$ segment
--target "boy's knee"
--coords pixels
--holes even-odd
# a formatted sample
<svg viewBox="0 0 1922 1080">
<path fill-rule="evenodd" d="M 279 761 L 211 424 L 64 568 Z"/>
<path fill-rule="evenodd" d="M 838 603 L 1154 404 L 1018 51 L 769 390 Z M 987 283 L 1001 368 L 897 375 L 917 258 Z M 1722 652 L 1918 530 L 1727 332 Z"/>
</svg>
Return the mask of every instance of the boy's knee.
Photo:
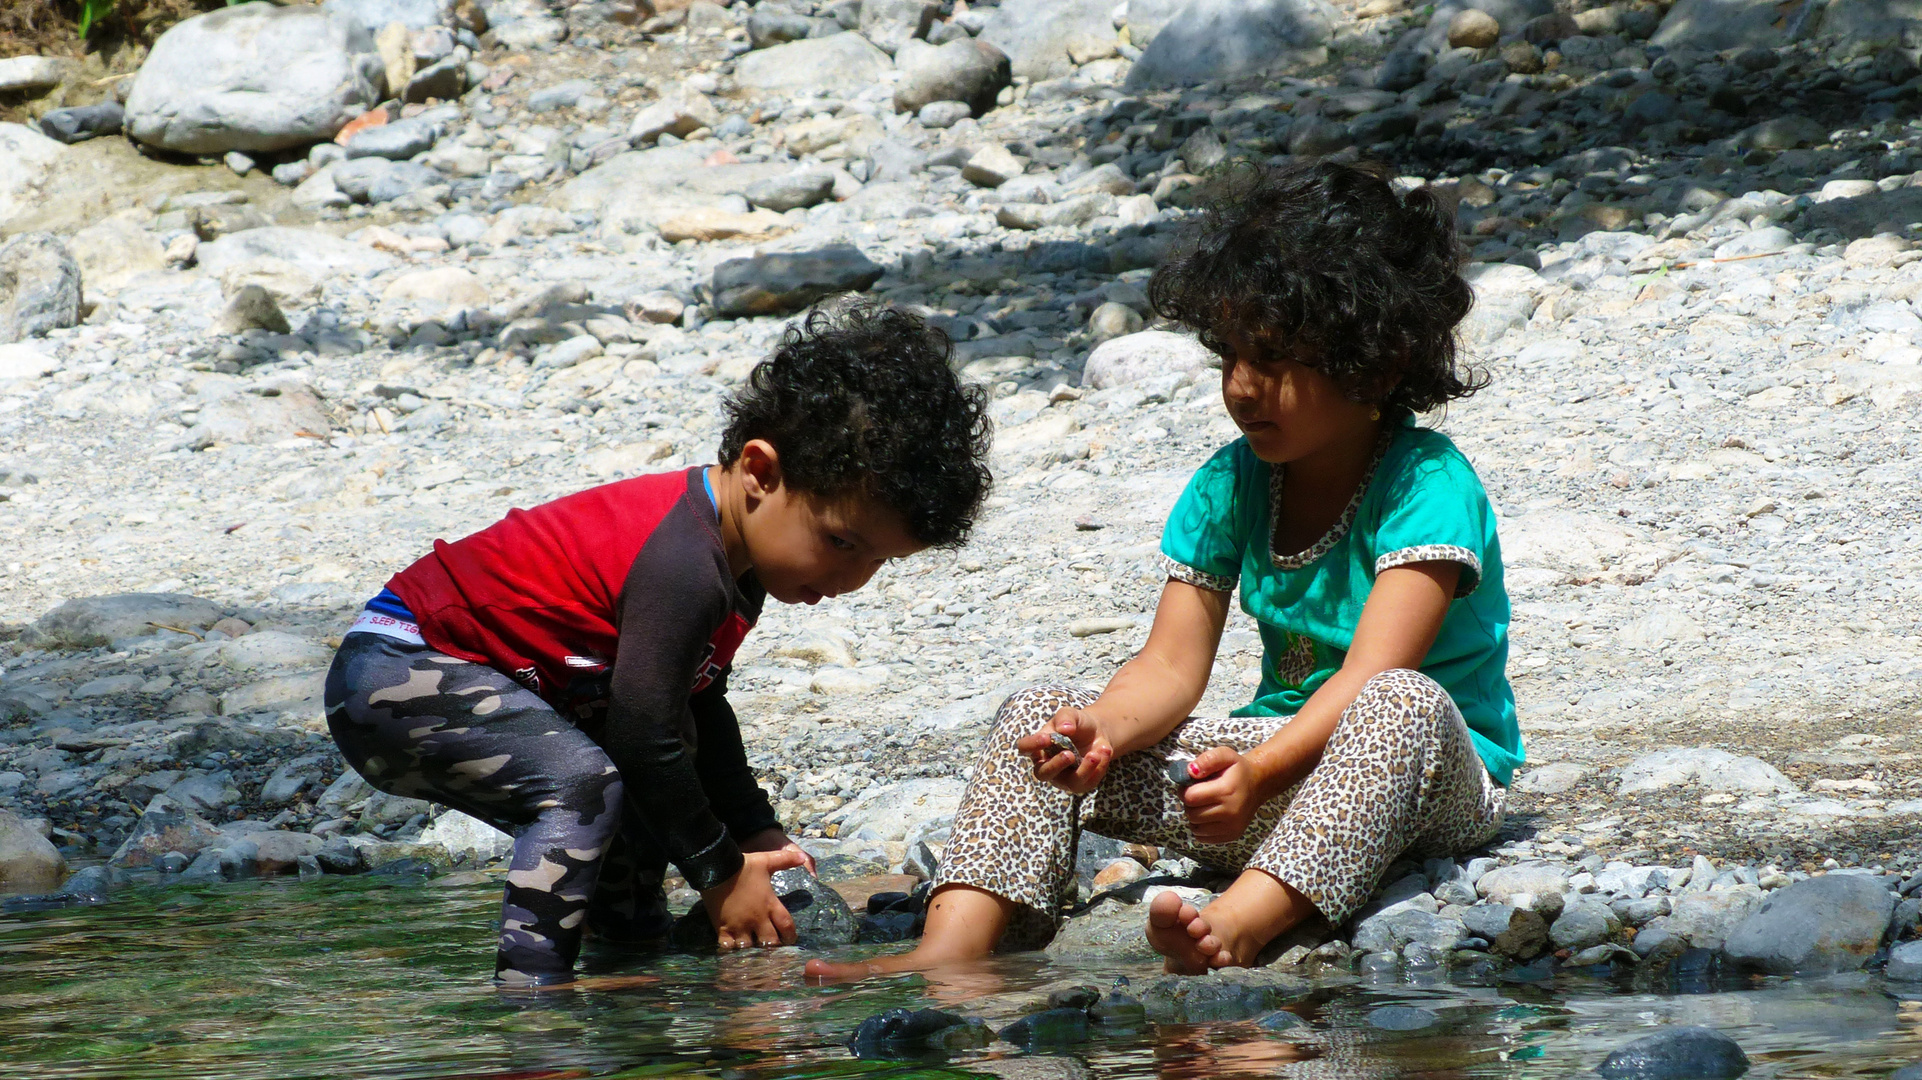
<svg viewBox="0 0 1922 1080">
<path fill-rule="evenodd" d="M 609 766 L 604 772 L 585 772 L 569 777 L 554 786 L 556 805 L 548 809 L 548 813 L 567 815 L 566 822 L 569 829 L 600 838 L 611 837 L 619 828 L 624 797 L 624 785 L 618 773 Z"/>
</svg>

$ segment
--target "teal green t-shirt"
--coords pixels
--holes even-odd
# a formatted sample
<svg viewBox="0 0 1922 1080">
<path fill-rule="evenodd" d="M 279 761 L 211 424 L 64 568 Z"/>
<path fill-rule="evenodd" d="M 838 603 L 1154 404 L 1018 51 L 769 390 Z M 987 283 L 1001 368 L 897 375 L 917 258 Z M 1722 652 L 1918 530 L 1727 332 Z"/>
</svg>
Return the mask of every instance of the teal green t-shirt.
<svg viewBox="0 0 1922 1080">
<path fill-rule="evenodd" d="M 1280 471 L 1259 460 L 1244 438 L 1221 449 L 1193 476 L 1169 517 L 1161 544 L 1172 577 L 1218 591 L 1241 591 L 1241 608 L 1257 621 L 1263 645 L 1262 675 L 1256 698 L 1233 715 L 1292 716 L 1341 666 L 1377 574 L 1395 566 L 1446 559 L 1463 565 L 1457 595 L 1420 670 L 1447 690 L 1465 718 L 1479 755 L 1492 777 L 1505 786 L 1524 759 L 1514 697 L 1505 672 L 1510 605 L 1505 592 L 1495 513 L 1471 464 L 1444 434 L 1415 426 L 1410 417 L 1386 431 L 1372 471 L 1335 527 L 1306 552 L 1277 554 L 1270 550 Z"/>
</svg>

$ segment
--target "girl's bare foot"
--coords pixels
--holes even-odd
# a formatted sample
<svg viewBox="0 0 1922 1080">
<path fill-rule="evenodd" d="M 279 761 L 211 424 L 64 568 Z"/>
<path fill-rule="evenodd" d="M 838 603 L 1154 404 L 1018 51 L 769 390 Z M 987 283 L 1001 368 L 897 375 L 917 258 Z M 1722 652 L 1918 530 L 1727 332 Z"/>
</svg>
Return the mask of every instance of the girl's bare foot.
<svg viewBox="0 0 1922 1080">
<path fill-rule="evenodd" d="M 1220 966 L 1222 943 L 1207 920 L 1191 904 L 1185 903 L 1177 893 L 1167 889 L 1151 900 L 1146 935 L 1152 947 L 1165 958 L 1163 970 L 1173 974 L 1200 974 L 1215 966 Z"/>
<path fill-rule="evenodd" d="M 821 959 L 810 959 L 804 966 L 804 978 L 826 982 L 840 982 L 851 981 L 875 975 L 925 970 L 939 965 L 943 960 L 930 956 L 922 956 L 923 950 L 917 949 L 910 952 L 879 957 L 864 961 L 837 963 Z"/>
</svg>

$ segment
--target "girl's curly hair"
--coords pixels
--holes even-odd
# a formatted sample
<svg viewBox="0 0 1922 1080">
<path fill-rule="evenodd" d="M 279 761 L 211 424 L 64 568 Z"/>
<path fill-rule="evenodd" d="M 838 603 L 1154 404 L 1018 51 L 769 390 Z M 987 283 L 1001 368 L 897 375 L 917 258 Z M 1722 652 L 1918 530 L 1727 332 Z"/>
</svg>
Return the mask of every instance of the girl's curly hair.
<svg viewBox="0 0 1922 1080">
<path fill-rule="evenodd" d="M 753 369 L 744 386 L 725 401 L 727 421 L 720 445 L 720 461 L 732 464 L 750 439 L 766 439 L 779 454 L 784 479 L 800 491 L 831 500 L 854 496 L 874 499 L 900 514 L 914 538 L 932 547 L 957 547 L 965 541 L 993 480 L 986 464 L 991 435 L 985 390 L 961 384 L 949 365 L 951 345 L 947 335 L 907 311 L 851 300 L 831 309 L 817 308 L 786 330 L 774 354 Z"/>
<path fill-rule="evenodd" d="M 1450 210 L 1425 188 L 1398 195 L 1380 169 L 1326 162 L 1275 167 L 1236 163 L 1211 181 L 1199 220 L 1155 273 L 1148 288 L 1156 312 L 1195 329 L 1204 345 L 1227 359 L 1232 335 L 1271 345 L 1333 379 L 1350 400 L 1420 413 L 1485 387 L 1485 375 L 1457 370 L 1456 326 L 1469 312 L 1474 296 L 1459 272 L 1461 257 Z"/>
</svg>

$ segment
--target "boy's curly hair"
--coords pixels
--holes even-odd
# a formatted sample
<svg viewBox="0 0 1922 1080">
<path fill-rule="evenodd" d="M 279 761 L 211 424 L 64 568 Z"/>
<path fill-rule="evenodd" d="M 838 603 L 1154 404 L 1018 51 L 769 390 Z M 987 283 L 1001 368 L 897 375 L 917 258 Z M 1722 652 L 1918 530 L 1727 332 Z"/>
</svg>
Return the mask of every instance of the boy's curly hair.
<svg viewBox="0 0 1922 1080">
<path fill-rule="evenodd" d="M 874 499 L 900 514 L 914 538 L 932 547 L 955 547 L 965 542 L 992 481 L 986 461 L 991 441 L 985 390 L 961 384 L 949 364 L 951 345 L 948 336 L 907 311 L 852 300 L 827 309 L 817 308 L 786 330 L 775 353 L 752 370 L 745 385 L 726 401 L 727 422 L 720 445 L 720 461 L 732 464 L 748 441 L 765 438 L 778 452 L 785 480 L 800 490 L 829 500 L 855 495 Z"/>
<path fill-rule="evenodd" d="M 1450 209 L 1424 188 L 1399 195 L 1378 168 L 1319 162 L 1273 168 L 1238 162 L 1212 180 L 1199 220 L 1148 284 L 1151 301 L 1158 314 L 1196 329 L 1203 344 L 1226 359 L 1233 334 L 1285 349 L 1292 358 L 1332 378 L 1350 400 L 1421 412 L 1485 387 L 1486 376 L 1458 371 L 1456 326 L 1470 310 L 1474 295 L 1459 273 L 1461 257 Z"/>
</svg>

